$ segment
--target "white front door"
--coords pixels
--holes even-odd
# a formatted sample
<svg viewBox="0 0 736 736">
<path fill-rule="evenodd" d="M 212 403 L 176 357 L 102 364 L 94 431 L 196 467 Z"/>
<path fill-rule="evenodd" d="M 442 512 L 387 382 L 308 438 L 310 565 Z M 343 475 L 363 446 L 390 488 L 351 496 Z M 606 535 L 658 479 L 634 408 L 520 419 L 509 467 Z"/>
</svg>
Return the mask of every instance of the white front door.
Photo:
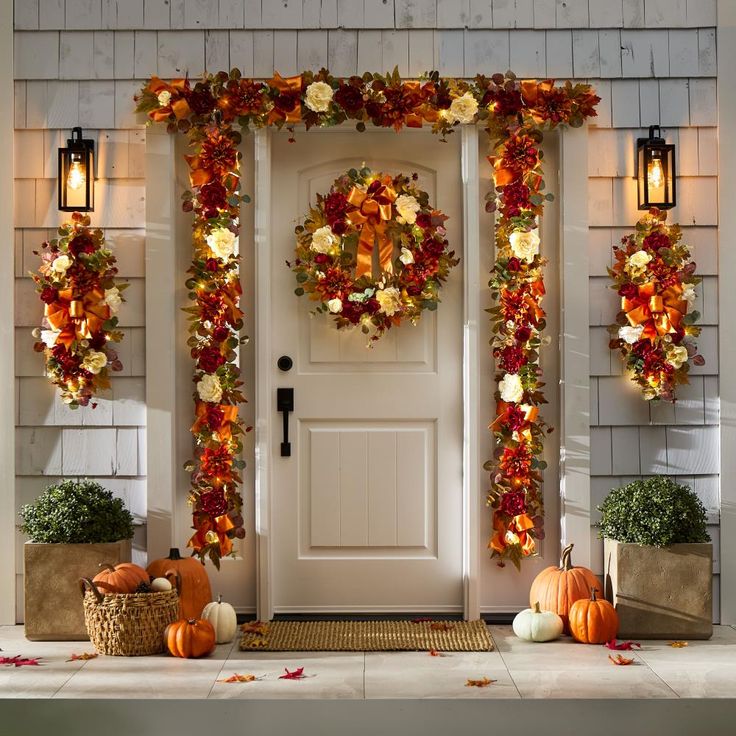
<svg viewBox="0 0 736 736">
<path fill-rule="evenodd" d="M 442 144 L 428 131 L 403 132 L 377 131 L 363 133 L 327 131 L 296 132 L 296 142 L 290 144 L 286 133 L 272 135 L 271 162 L 271 240 L 270 247 L 272 430 L 271 438 L 271 593 L 274 612 L 462 611 L 463 312 L 462 263 L 451 272 L 436 313 L 425 311 L 417 327 L 407 324 L 391 330 L 370 350 L 364 336 L 359 330 L 338 331 L 327 315 L 310 316 L 310 300 L 295 296 L 296 279 L 285 262 L 294 258 L 294 227 L 339 174 L 364 162 L 376 171 L 419 174 L 419 186 L 429 192 L 431 202 L 448 215 L 448 241 L 462 260 L 462 193 L 459 134 Z M 291 457 L 281 457 L 282 423 L 276 407 L 276 387 L 294 388 L 295 408 L 289 419 Z M 290 356 L 294 366 L 286 373 L 276 366 L 280 356 Z"/>
</svg>

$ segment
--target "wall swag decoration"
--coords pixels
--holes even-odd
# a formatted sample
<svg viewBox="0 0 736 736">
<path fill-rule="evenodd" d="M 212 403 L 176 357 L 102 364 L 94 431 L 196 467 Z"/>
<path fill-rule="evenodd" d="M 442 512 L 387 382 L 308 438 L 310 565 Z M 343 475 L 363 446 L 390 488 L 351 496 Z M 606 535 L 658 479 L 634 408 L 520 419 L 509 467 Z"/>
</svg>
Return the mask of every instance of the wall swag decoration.
<svg viewBox="0 0 736 736">
<path fill-rule="evenodd" d="M 615 324 L 608 327 L 612 337 L 609 348 L 620 352 L 632 381 L 639 386 L 645 399 L 675 401 L 676 386 L 688 383 L 689 364 L 704 365 L 704 358 L 698 354 L 694 340 L 700 333 L 700 328 L 694 325 L 701 315 L 692 307 L 696 297 L 694 287 L 702 280 L 695 275 L 696 264 L 691 260 L 689 247 L 681 242 L 681 231 L 678 225 L 666 225 L 666 211 L 653 209 L 637 223 L 635 232 L 623 238 L 621 245 L 613 248 L 615 262 L 609 273 L 614 282 L 612 286 L 621 298 L 621 307 Z"/>
<path fill-rule="evenodd" d="M 543 536 L 541 480 L 544 425 L 536 407 L 544 402 L 538 356 L 545 315 L 540 303 L 544 293 L 537 221 L 544 204 L 541 144 L 544 132 L 563 124 L 578 127 L 594 113 L 598 99 L 590 85 L 516 79 L 512 72 L 469 80 L 443 78 L 435 71 L 418 80 L 402 80 L 397 72 L 337 78 L 324 69 L 288 78 L 276 74 L 268 81 L 244 79 L 237 69 L 206 76 L 195 84 L 184 78 L 166 82 L 153 76 L 137 97 L 138 111 L 188 137 L 193 153 L 189 158 L 192 191 L 185 194 L 184 208 L 194 212 L 194 268 L 192 294 L 196 330 L 192 338 L 198 385 L 207 377 L 195 426 L 206 428 L 193 474 L 192 501 L 195 533 L 191 544 L 197 554 L 217 559 L 230 551 L 230 538 L 242 534 L 241 500 L 235 471 L 240 445 L 234 433 L 242 427 L 237 419 L 219 419 L 227 407 L 232 418 L 240 400 L 234 362 L 239 319 L 233 293 L 237 279 L 237 260 L 229 254 L 224 261 L 215 250 L 206 258 L 208 238 L 215 248 L 238 233 L 240 131 L 263 127 L 332 126 L 354 120 L 357 131 L 365 131 L 367 124 L 398 129 L 428 125 L 443 138 L 457 125 L 480 123 L 488 133 L 496 192 L 489 194 L 486 209 L 499 212 L 495 236 L 497 258 L 490 280 L 497 306 L 491 310 L 493 355 L 498 362 L 497 415 L 491 426 L 496 444 L 494 459 L 485 465 L 492 475 L 488 502 L 493 508 L 492 555 L 516 563 L 535 552 L 535 540 Z M 211 360 L 205 368 L 199 359 L 202 349 Z M 221 287 L 225 281 L 233 285 L 226 299 Z M 211 426 L 208 418 L 211 407 L 218 409 Z M 228 266 L 227 280 L 221 272 L 223 263 Z M 225 328 L 215 337 L 214 324 Z"/>
<path fill-rule="evenodd" d="M 122 364 L 110 343 L 120 341 L 124 335 L 117 329 L 118 319 L 116 315 L 123 300 L 121 293 L 128 285 L 116 283 L 116 258 L 106 246 L 103 230 L 90 228 L 90 217 L 74 212 L 70 220 L 58 229 L 59 238 L 43 243 L 40 253 L 42 264 L 37 272 L 31 274 L 44 306 L 43 326 L 34 330 L 34 350 L 45 354 L 47 376 L 61 391 L 61 399 L 72 409 L 88 405 L 97 391 L 110 388 L 109 371 L 122 371 Z"/>
<path fill-rule="evenodd" d="M 339 328 L 358 324 L 371 341 L 378 340 L 385 331 L 407 319 L 416 325 L 424 309 L 435 310 L 439 301 L 439 291 L 451 268 L 459 262 L 448 248 L 444 223 L 447 217 L 430 206 L 427 193 L 416 187 L 416 173 L 410 177 L 374 172 L 364 166 L 359 170 L 351 169 L 336 180 L 327 195 L 318 195 L 317 202 L 304 223 L 296 228 L 297 239 L 296 258 L 293 267 L 298 284 L 296 295 L 309 294 L 310 298 L 320 303 L 314 311 L 332 314 Z M 373 275 L 374 247 L 378 252 L 379 274 Z M 398 259 L 394 259 L 395 245 L 401 250 Z"/>
</svg>

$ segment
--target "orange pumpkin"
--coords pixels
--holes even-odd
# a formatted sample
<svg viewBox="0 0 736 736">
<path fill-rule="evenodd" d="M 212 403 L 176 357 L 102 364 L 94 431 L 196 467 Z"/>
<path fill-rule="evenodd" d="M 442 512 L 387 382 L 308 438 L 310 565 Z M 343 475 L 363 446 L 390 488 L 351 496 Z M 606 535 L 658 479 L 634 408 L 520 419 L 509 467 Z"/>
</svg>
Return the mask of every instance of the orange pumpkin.
<svg viewBox="0 0 736 736">
<path fill-rule="evenodd" d="M 208 575 L 203 564 L 191 557 L 187 558 L 182 558 L 177 548 L 171 548 L 168 557 L 156 560 L 150 563 L 147 569 L 148 574 L 153 577 L 166 577 L 167 571 L 173 570 L 180 578 L 180 616 L 184 619 L 196 619 L 200 617 L 206 604 L 212 601 L 212 594 Z"/>
<path fill-rule="evenodd" d="M 570 633 L 568 618 L 570 607 L 578 600 L 588 598 L 591 587 L 602 590 L 602 584 L 596 575 L 588 568 L 572 566 L 571 555 L 574 544 L 569 544 L 563 551 L 559 567 L 552 566 L 548 567 L 539 573 L 533 582 L 530 589 L 530 607 L 538 602 L 542 610 L 553 611 L 562 618 L 565 632 Z"/>
<path fill-rule="evenodd" d="M 603 644 L 615 638 L 618 632 L 619 624 L 619 619 L 616 611 L 612 604 L 605 600 L 596 598 L 596 588 L 591 588 L 590 597 L 576 601 L 569 610 L 569 624 L 573 638 L 577 641 L 588 644 Z"/>
<path fill-rule="evenodd" d="M 189 658 L 197 658 L 209 655 L 215 648 L 216 637 L 214 628 L 208 621 L 197 619 L 182 619 L 168 625 L 164 632 L 164 643 L 169 653 L 176 657 Z"/>
<path fill-rule="evenodd" d="M 146 571 L 139 566 L 132 563 L 122 563 L 115 566 L 108 563 L 103 563 L 99 566 L 103 569 L 92 579 L 101 593 L 134 593 L 142 582 L 149 583 L 149 577 Z"/>
</svg>

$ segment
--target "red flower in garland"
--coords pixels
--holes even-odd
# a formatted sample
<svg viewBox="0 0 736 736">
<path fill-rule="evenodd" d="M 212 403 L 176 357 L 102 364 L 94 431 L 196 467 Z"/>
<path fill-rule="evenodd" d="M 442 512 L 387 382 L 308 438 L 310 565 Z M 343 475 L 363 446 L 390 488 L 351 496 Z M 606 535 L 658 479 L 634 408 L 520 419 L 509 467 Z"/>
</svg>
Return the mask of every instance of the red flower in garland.
<svg viewBox="0 0 736 736">
<path fill-rule="evenodd" d="M 217 128 L 213 128 L 202 143 L 200 151 L 197 157 L 198 168 L 204 169 L 219 177 L 235 169 L 237 161 L 237 150 L 231 138 L 221 133 Z"/>
<path fill-rule="evenodd" d="M 500 508 L 502 512 L 511 516 L 516 516 L 523 513 L 526 513 L 527 508 L 525 494 L 523 491 L 512 491 L 506 493 L 501 497 Z"/>
<path fill-rule="evenodd" d="M 655 231 L 643 239 L 642 244 L 644 248 L 656 252 L 663 248 L 669 248 L 671 244 L 670 238 L 664 233 Z"/>
<path fill-rule="evenodd" d="M 521 367 L 525 365 L 528 361 L 524 352 L 519 346 L 506 346 L 499 352 L 499 364 L 502 369 L 508 373 L 518 373 Z"/>
<path fill-rule="evenodd" d="M 205 448 L 201 456 L 200 465 L 202 472 L 211 478 L 219 479 L 220 484 L 230 479 L 233 458 L 227 446 L 221 445 L 215 448 Z"/>
<path fill-rule="evenodd" d="M 532 454 L 526 444 L 520 444 L 516 447 L 506 447 L 503 452 L 498 466 L 510 477 L 522 478 L 527 476 L 531 470 Z"/>
<path fill-rule="evenodd" d="M 199 500 L 202 510 L 214 517 L 220 516 L 226 513 L 228 504 L 224 493 L 222 489 L 218 488 L 200 494 Z"/>
<path fill-rule="evenodd" d="M 362 108 L 364 103 L 363 92 L 361 88 L 363 79 L 355 78 L 359 84 L 353 84 L 353 79 L 348 83 L 341 83 L 339 87 L 334 94 L 334 98 L 335 102 L 344 108 L 348 114 L 354 114 Z"/>
<path fill-rule="evenodd" d="M 214 347 L 206 347 L 199 352 L 197 366 L 206 373 L 213 373 L 227 361 L 218 348 Z"/>
<path fill-rule="evenodd" d="M 509 139 L 506 143 L 503 151 L 502 160 L 505 167 L 513 171 L 520 172 L 534 169 L 537 165 L 539 161 L 539 152 L 536 141 L 527 135 L 519 135 Z"/>
</svg>

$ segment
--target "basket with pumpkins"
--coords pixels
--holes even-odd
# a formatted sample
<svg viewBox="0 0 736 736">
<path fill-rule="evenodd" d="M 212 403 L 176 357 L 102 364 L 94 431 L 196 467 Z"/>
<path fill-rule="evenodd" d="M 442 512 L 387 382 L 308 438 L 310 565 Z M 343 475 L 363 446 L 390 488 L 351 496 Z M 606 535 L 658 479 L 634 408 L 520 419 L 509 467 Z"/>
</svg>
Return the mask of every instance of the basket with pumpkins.
<svg viewBox="0 0 736 736">
<path fill-rule="evenodd" d="M 565 633 L 569 634 L 578 642 L 590 644 L 603 644 L 615 638 L 618 632 L 619 622 L 616 610 L 609 602 L 596 596 L 603 588 L 601 581 L 590 569 L 582 566 L 574 566 L 571 557 L 574 544 L 570 544 L 563 550 L 560 565 L 547 567 L 534 580 L 530 589 L 530 608 L 522 611 L 513 619 L 513 630 L 517 637 L 526 641 L 543 642 L 555 640 Z"/>
<path fill-rule="evenodd" d="M 232 641 L 237 629 L 236 615 L 232 606 L 220 598 L 213 603 L 209 579 L 202 564 L 191 558 L 182 558 L 177 549 L 172 549 L 168 557 L 153 561 L 146 569 L 132 563 L 113 565 L 103 563 L 97 575 L 80 579 L 86 627 L 90 639 L 98 652 L 109 655 L 134 656 L 158 654 L 167 651 L 174 656 L 189 658 L 208 656 L 217 644 Z"/>
</svg>

